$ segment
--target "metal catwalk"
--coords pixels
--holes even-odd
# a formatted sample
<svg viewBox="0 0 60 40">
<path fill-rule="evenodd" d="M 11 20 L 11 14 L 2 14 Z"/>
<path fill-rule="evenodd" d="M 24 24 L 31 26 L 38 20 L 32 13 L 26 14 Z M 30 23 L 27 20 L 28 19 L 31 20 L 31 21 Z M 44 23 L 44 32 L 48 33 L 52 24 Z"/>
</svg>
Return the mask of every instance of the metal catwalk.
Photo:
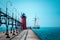
<svg viewBox="0 0 60 40">
<path fill-rule="evenodd" d="M 12 27 L 11 27 L 11 33 L 13 33 L 13 35 L 16 35 L 14 33 L 15 31 L 13 27 L 15 26 L 16 32 L 17 33 L 22 30 L 22 23 L 20 22 L 16 19 L 13 18 L 13 13 L 12 13 L 12 17 L 3 12 L 0 10 L 0 26 L 3 24 L 6 26 L 6 33 L 5 34 L 7 35 L 7 38 L 11 38 L 9 37 L 9 31 L 8 31 L 8 28 L 10 24 Z M 5 20 L 3 21 L 3 20 Z M 18 30 L 19 29 L 19 30 Z M 12 32 L 13 31 L 13 32 Z M 18 32 L 17 32 L 18 31 Z"/>
</svg>

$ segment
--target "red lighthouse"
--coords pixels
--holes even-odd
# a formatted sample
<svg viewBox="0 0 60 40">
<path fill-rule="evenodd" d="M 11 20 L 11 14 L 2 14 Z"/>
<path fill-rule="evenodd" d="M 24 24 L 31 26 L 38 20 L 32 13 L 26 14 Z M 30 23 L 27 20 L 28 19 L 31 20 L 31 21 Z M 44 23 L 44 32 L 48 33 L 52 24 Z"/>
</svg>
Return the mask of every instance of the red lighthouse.
<svg viewBox="0 0 60 40">
<path fill-rule="evenodd" d="M 26 29 L 26 17 L 24 13 L 23 13 L 21 17 L 22 27 L 23 30 Z"/>
</svg>

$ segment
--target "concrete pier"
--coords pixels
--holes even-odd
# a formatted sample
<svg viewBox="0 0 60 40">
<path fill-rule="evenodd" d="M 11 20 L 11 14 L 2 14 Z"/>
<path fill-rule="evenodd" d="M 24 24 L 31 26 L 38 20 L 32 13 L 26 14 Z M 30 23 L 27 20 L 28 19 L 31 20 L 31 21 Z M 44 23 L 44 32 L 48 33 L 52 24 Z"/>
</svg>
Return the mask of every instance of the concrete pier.
<svg viewBox="0 0 60 40">
<path fill-rule="evenodd" d="M 0 33 L 0 40 L 40 40 L 36 34 L 35 36 L 35 34 L 32 30 L 28 29 L 27 30 L 23 30 L 21 33 L 14 37 L 14 35 L 13 37 L 11 33 L 10 36 L 10 38 L 6 38 L 6 35 L 3 35 L 3 33 Z"/>
<path fill-rule="evenodd" d="M 6 38 L 6 37 L 5 33 L 0 33 L 0 40 L 24 40 L 25 36 L 27 32 L 27 30 L 24 30 L 19 33 L 21 34 L 16 35 L 18 34 L 15 35 L 9 34 L 10 38 Z"/>
<path fill-rule="evenodd" d="M 35 36 L 35 34 L 32 30 L 28 29 L 28 32 L 26 40 L 40 40 L 36 34 Z"/>
</svg>

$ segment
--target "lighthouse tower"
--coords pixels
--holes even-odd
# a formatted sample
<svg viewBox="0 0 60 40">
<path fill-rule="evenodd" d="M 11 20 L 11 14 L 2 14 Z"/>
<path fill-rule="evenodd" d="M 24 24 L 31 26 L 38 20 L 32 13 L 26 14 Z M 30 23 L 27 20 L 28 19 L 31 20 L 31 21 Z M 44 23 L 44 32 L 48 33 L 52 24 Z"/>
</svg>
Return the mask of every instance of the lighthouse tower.
<svg viewBox="0 0 60 40">
<path fill-rule="evenodd" d="M 24 13 L 23 13 L 21 17 L 22 27 L 23 30 L 26 29 L 26 17 Z"/>
</svg>

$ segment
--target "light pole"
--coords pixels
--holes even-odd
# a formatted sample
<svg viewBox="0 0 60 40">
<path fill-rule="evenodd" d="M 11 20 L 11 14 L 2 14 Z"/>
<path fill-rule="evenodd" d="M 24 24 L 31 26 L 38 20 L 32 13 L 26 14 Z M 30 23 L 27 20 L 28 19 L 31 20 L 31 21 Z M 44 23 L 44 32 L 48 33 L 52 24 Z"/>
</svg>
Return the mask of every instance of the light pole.
<svg viewBox="0 0 60 40">
<path fill-rule="evenodd" d="M 7 8 L 8 5 L 7 5 L 10 1 L 7 2 L 7 0 L 6 1 L 6 36 L 7 34 L 6 38 L 10 38 L 8 30 L 8 18 L 7 20 L 8 16 L 7 18 L 8 12 L 7 14 L 8 10 L 8 6 Z"/>
<path fill-rule="evenodd" d="M 0 27 L 1 25 L 1 13 L 0 14 Z M 0 7 L 0 12 L 1 12 L 1 8 Z"/>
<path fill-rule="evenodd" d="M 18 33 L 17 30 L 17 22 L 16 20 L 15 22 L 16 26 L 15 24 L 16 34 Z M 17 15 L 15 17 L 17 21 Z M 15 10 L 16 12 L 17 13 L 17 9 Z"/>
<path fill-rule="evenodd" d="M 13 26 L 13 17 L 14 13 L 12 11 L 12 23 L 11 32 L 12 34 Z"/>
<path fill-rule="evenodd" d="M 17 24 L 15 26 L 17 35 L 18 33 L 18 14 L 17 9 L 15 10 L 17 14 L 15 17 L 17 21 L 17 23 L 15 20 L 15 24 Z"/>
<path fill-rule="evenodd" d="M 16 29 L 16 31 L 17 35 L 19 30 L 17 29 L 19 29 L 18 26 L 19 22 L 17 22 Z M 19 21 L 18 18 L 19 17 L 17 12 L 17 21 Z"/>
<path fill-rule="evenodd" d="M 11 31 L 13 30 L 13 36 L 14 34 L 15 36 L 15 31 L 13 25 L 14 25 L 13 20 L 13 19 L 12 20 L 12 24 Z M 14 18 L 14 13 L 12 12 L 12 19 L 13 18 Z M 16 8 L 14 8 L 11 10 L 13 11 L 13 9 L 16 13 Z M 12 32 L 11 32 L 11 33 L 12 33 Z"/>
<path fill-rule="evenodd" d="M 20 33 L 20 23 L 18 23 L 18 33 Z M 18 21 L 20 22 L 19 12 L 18 15 Z"/>
</svg>

